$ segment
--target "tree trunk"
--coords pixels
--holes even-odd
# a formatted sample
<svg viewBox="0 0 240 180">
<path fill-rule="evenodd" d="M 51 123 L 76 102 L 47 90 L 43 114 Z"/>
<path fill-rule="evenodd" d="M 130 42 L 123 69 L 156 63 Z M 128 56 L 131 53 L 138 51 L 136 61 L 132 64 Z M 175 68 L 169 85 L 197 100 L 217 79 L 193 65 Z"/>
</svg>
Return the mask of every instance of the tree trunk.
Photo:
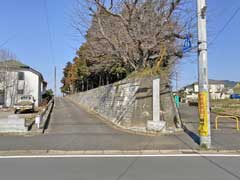
<svg viewBox="0 0 240 180">
<path fill-rule="evenodd" d="M 101 81 L 102 83 L 101 76 L 101 75 L 99 75 L 99 86 L 101 86 Z"/>
<path fill-rule="evenodd" d="M 93 81 L 91 81 L 91 89 L 95 88 L 94 87 Z"/>
<path fill-rule="evenodd" d="M 108 86 L 109 82 L 109 77 L 107 73 L 106 78 L 106 83 Z"/>
<path fill-rule="evenodd" d="M 81 89 L 82 93 L 84 90 L 84 81 L 82 79 L 82 84 Z"/>
<path fill-rule="evenodd" d="M 105 80 L 104 75 L 103 73 L 102 77 L 103 75 L 102 79 L 102 83 L 100 84 L 104 85 L 105 85 L 105 83 L 104 78 Z"/>
</svg>

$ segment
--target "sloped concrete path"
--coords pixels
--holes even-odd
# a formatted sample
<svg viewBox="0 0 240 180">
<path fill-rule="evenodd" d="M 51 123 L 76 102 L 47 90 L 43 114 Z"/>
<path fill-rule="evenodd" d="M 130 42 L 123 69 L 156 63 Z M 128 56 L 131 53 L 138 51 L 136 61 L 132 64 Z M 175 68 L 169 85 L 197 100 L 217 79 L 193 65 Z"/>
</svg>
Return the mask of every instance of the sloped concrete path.
<svg viewBox="0 0 240 180">
<path fill-rule="evenodd" d="M 100 119 L 91 114 L 88 113 L 68 100 L 63 98 L 57 98 L 48 129 L 44 135 L 28 136 L 0 136 L 0 150 L 64 150 L 68 151 L 83 150 L 167 150 L 190 149 L 198 148 L 198 146 L 186 133 L 182 132 L 176 134 L 152 137 L 132 134 L 115 129 L 106 124 Z"/>
</svg>

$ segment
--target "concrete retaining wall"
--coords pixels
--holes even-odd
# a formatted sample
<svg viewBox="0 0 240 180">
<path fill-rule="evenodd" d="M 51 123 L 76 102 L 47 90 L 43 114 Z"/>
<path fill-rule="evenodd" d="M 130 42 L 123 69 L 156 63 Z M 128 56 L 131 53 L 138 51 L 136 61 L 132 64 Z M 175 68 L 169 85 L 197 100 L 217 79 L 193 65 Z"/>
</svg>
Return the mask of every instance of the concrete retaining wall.
<svg viewBox="0 0 240 180">
<path fill-rule="evenodd" d="M 0 119 L 0 132 L 26 132 L 28 131 L 28 127 L 25 126 L 25 120 L 24 118 L 20 118 L 16 115 L 11 115 L 13 116 L 8 116 L 8 118 L 4 118 Z"/>
<path fill-rule="evenodd" d="M 148 120 L 152 120 L 152 80 L 148 78 L 149 79 L 140 79 L 124 80 L 110 85 L 104 86 L 84 92 L 75 94 L 67 97 L 73 101 L 91 110 L 96 112 L 100 115 L 110 120 L 115 124 L 126 128 L 135 129 L 138 131 L 146 131 L 146 124 Z"/>
</svg>

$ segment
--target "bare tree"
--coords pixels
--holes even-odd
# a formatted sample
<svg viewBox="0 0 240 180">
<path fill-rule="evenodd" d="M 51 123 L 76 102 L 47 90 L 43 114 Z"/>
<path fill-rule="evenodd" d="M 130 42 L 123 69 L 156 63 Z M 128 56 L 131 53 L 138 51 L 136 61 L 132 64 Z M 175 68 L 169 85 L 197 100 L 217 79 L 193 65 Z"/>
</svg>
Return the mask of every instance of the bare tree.
<svg viewBox="0 0 240 180">
<path fill-rule="evenodd" d="M 4 99 L 8 96 L 12 97 L 11 98 L 11 104 L 13 104 L 15 100 L 14 96 L 16 93 L 16 88 L 15 88 L 17 84 L 17 78 L 15 74 L 10 72 L 9 70 L 8 63 L 9 60 L 13 60 L 17 58 L 16 57 L 13 53 L 8 50 L 2 49 L 0 49 L 0 88 L 1 94 L 0 92 L 1 100 L 2 101 L 4 101 Z M 4 102 L 0 102 L 2 103 Z"/>
<path fill-rule="evenodd" d="M 15 53 L 14 55 L 11 51 L 10 51 L 6 49 L 0 49 L 0 61 L 3 61 L 16 59 Z"/>
<path fill-rule="evenodd" d="M 87 36 L 87 43 L 89 43 L 92 50 L 97 56 L 103 54 L 110 54 L 114 56 L 118 56 L 123 62 L 134 70 L 139 70 L 148 66 L 152 67 L 157 61 L 160 56 L 163 49 L 167 48 L 167 53 L 165 57 L 165 61 L 169 61 L 173 57 L 182 57 L 182 43 L 178 39 L 184 39 L 186 34 L 190 33 L 194 20 L 193 16 L 189 16 L 188 1 L 184 0 L 132 0 L 110 1 L 109 5 L 105 1 L 95 0 L 86 0 L 79 2 L 81 9 L 85 8 L 85 14 L 82 9 L 76 18 L 80 21 L 74 21 L 74 27 L 80 31 L 83 26 L 89 27 Z M 91 23 L 89 21 L 90 18 L 85 18 L 90 12 L 92 16 Z M 86 11 L 87 8 L 89 12 Z"/>
<path fill-rule="evenodd" d="M 195 18 L 191 10 L 191 1 L 187 0 L 112 0 L 108 1 L 104 0 L 79 0 L 79 6 L 74 10 L 76 11 L 73 23 L 74 28 L 82 34 L 87 30 L 86 39 L 86 43 L 89 48 L 88 51 L 89 58 L 98 59 L 103 56 L 115 57 L 115 60 L 123 64 L 131 71 L 140 71 L 147 68 L 151 68 L 153 74 L 159 74 L 162 80 L 162 102 L 163 110 L 167 111 L 165 115 L 167 119 L 171 119 L 169 122 L 176 118 L 177 113 L 174 109 L 170 88 L 170 78 L 173 73 L 174 66 L 183 55 L 182 48 L 182 42 L 187 33 L 194 37 L 195 33 Z"/>
<path fill-rule="evenodd" d="M 0 84 L 2 85 L 0 85 L 3 90 L 3 87 L 5 87 L 6 81 L 6 80 L 7 64 L 4 62 L 11 59 L 15 57 L 14 56 L 10 51 L 4 49 L 0 49 Z"/>
</svg>

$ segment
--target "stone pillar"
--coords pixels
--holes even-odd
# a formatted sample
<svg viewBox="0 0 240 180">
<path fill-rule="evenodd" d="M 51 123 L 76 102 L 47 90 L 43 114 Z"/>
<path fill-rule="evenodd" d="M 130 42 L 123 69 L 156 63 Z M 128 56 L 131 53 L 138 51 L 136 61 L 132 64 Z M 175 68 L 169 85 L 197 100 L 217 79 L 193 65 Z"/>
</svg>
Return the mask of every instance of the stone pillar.
<svg viewBox="0 0 240 180">
<path fill-rule="evenodd" d="M 160 120 L 160 78 L 156 78 L 158 79 L 154 79 L 153 81 L 152 90 L 153 88 L 152 96 L 153 100 L 152 98 L 153 102 L 153 122 L 158 123 Z"/>
<path fill-rule="evenodd" d="M 147 129 L 151 131 L 160 131 L 164 129 L 166 124 L 165 121 L 161 120 L 160 111 L 160 78 L 158 77 L 153 80 L 153 85 L 152 89 L 153 89 L 152 93 L 153 109 L 153 120 L 147 122 Z"/>
</svg>

